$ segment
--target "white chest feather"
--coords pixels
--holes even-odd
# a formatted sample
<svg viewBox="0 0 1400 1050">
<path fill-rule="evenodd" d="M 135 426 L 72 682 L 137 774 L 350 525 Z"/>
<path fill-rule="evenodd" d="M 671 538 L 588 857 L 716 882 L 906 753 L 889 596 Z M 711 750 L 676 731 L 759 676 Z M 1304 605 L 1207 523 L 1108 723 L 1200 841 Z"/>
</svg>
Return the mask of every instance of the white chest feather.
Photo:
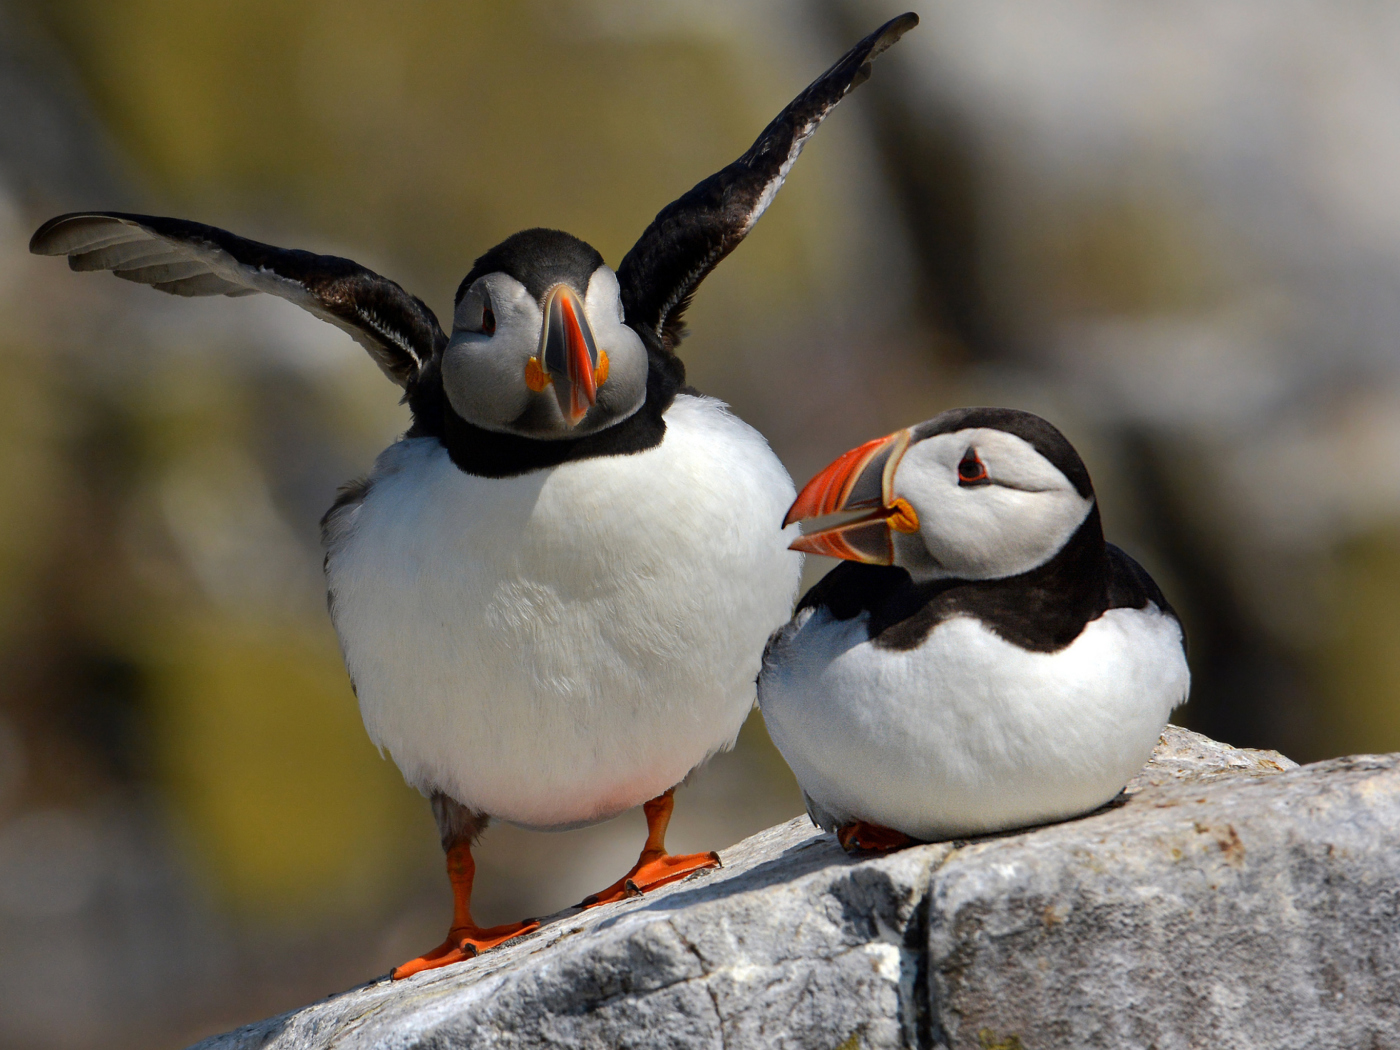
<svg viewBox="0 0 1400 1050">
<path fill-rule="evenodd" d="M 865 618 L 837 621 L 826 610 L 804 611 L 805 621 L 771 654 L 760 681 L 760 701 L 769 731 L 810 799 L 836 824 L 865 819 L 929 841 L 1053 820 L 1084 812 L 1108 801 L 1147 760 L 1171 710 L 1186 699 L 1190 681 L 1177 622 L 1150 605 L 1144 610 L 1112 609 L 1090 623 L 1071 645 L 1056 653 L 1029 652 L 1002 639 L 972 617 L 958 616 L 937 626 L 920 647 L 907 651 L 880 650 L 866 639 Z"/>
<path fill-rule="evenodd" d="M 461 473 L 435 439 L 402 440 L 379 457 L 365 500 L 332 521 L 327 569 L 337 628 L 368 732 L 420 791 L 442 790 L 470 807 L 528 826 L 561 826 L 605 818 L 659 794 L 733 739 L 754 701 L 754 685 L 766 636 L 788 616 L 802 565 L 780 523 L 794 493 L 790 479 L 761 436 L 713 400 L 680 395 L 666 416 L 668 428 L 661 446 L 633 455 L 575 461 L 515 478 L 485 479 Z"/>
</svg>

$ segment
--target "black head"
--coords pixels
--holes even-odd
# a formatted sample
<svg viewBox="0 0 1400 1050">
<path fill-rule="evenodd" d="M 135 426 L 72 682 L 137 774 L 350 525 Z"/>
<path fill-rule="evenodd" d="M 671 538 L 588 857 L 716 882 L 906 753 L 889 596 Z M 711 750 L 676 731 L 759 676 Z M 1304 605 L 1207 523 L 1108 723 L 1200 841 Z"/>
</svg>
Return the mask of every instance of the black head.
<svg viewBox="0 0 1400 1050">
<path fill-rule="evenodd" d="M 515 279 L 537 300 L 542 300 L 547 291 L 559 282 L 567 283 L 581 294 L 585 293 L 593 273 L 605 263 L 602 255 L 586 242 L 564 231 L 545 228 L 532 228 L 512 235 L 480 256 L 459 286 L 454 301 L 454 310 L 473 283 L 483 276 L 495 272 L 503 273 Z"/>
<path fill-rule="evenodd" d="M 634 414 L 647 396 L 648 354 L 639 335 L 625 324 L 617 277 L 594 248 L 576 237 L 557 230 L 533 229 L 514 234 L 481 256 L 464 279 L 456 296 L 452 331 L 440 363 L 441 385 L 450 408 L 464 422 L 491 432 L 545 440 L 575 439 L 608 428 Z"/>
</svg>

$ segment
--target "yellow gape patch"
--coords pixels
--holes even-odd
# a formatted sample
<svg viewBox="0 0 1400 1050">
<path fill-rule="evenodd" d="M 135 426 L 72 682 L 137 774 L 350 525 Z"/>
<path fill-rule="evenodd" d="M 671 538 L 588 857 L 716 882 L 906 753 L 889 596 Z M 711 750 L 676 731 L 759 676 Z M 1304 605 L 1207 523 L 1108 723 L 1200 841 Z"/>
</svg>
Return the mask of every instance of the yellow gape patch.
<svg viewBox="0 0 1400 1050">
<path fill-rule="evenodd" d="M 541 392 L 552 382 L 551 377 L 542 368 L 537 357 L 531 356 L 526 363 L 524 372 L 525 382 L 528 388 L 534 392 Z"/>
<path fill-rule="evenodd" d="M 903 533 L 913 533 L 918 531 L 919 527 L 918 517 L 913 507 L 901 497 L 895 500 L 891 509 L 892 513 L 887 517 L 886 522 L 890 529 Z"/>
<path fill-rule="evenodd" d="M 609 370 L 609 360 L 605 350 L 600 350 L 598 363 L 595 372 L 595 385 L 600 386 L 606 381 Z"/>
</svg>

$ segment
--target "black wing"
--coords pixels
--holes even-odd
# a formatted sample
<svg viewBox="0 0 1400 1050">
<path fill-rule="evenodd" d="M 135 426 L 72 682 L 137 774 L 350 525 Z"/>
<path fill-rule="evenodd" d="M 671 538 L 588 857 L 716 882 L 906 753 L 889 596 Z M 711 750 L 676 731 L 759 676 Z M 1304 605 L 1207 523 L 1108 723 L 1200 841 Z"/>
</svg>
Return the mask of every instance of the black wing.
<svg viewBox="0 0 1400 1050">
<path fill-rule="evenodd" d="M 651 335 L 668 350 L 672 350 L 682 334 L 682 316 L 699 284 L 723 258 L 739 244 L 772 201 L 808 138 L 842 98 L 869 77 L 871 60 L 919 23 L 917 15 L 909 12 L 890 21 L 862 40 L 791 102 L 763 131 L 751 148 L 737 160 L 700 183 L 659 213 L 618 267 L 618 275 L 627 324 Z"/>
<path fill-rule="evenodd" d="M 111 270 L 116 276 L 184 296 L 272 294 L 288 300 L 344 330 L 365 347 L 384 373 L 401 386 L 407 386 L 446 340 L 433 311 L 395 283 L 348 259 L 276 247 L 237 236 L 219 228 L 179 219 L 109 212 L 63 214 L 43 224 L 30 240 L 31 253 L 67 256 L 74 271 Z"/>
</svg>

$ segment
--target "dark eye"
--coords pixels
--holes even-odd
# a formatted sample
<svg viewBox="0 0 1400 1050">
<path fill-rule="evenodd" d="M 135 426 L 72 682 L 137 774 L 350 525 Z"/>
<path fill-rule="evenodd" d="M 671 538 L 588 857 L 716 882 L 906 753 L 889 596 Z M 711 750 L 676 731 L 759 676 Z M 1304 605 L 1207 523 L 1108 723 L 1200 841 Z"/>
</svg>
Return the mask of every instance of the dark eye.
<svg viewBox="0 0 1400 1050">
<path fill-rule="evenodd" d="M 488 304 L 484 309 L 481 325 L 481 330 L 484 334 L 493 335 L 496 328 L 496 321 L 494 312 Z"/>
<path fill-rule="evenodd" d="M 973 486 L 991 483 L 985 466 L 977 455 L 975 449 L 969 447 L 957 467 L 959 483 L 964 486 Z"/>
</svg>

